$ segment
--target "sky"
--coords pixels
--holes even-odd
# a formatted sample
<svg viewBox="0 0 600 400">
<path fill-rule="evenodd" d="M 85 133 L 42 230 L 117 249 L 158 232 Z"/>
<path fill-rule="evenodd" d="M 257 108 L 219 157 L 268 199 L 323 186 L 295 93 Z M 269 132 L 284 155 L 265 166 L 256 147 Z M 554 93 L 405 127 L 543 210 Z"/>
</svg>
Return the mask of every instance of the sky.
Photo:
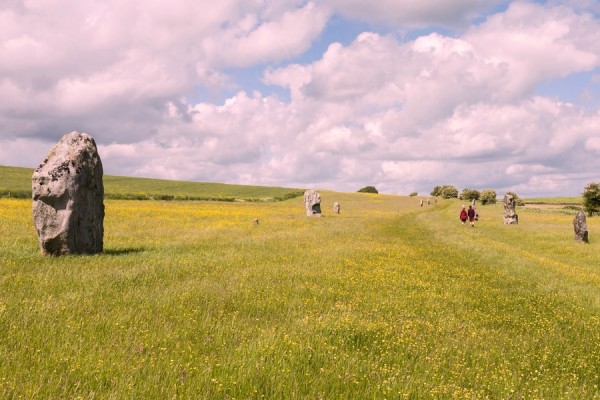
<svg viewBox="0 0 600 400">
<path fill-rule="evenodd" d="M 504 1 L 500 0 L 221 0 L 0 0 L 0 164 L 35 168 L 61 136 L 74 130 L 92 135 L 97 143 L 105 174 L 182 180 L 336 190 L 352 192 L 370 184 L 383 193 L 406 195 L 413 192 L 428 196 L 434 186 L 445 185 L 482 190 L 513 191 L 523 197 L 578 196 L 588 182 L 600 182 L 600 2 L 593 0 Z"/>
</svg>

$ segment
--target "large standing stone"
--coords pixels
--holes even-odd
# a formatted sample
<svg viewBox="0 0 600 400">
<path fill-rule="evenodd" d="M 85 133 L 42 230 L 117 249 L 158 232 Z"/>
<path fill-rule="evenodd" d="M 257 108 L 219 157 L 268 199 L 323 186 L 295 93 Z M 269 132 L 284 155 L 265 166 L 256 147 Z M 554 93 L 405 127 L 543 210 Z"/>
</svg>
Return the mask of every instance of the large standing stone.
<svg viewBox="0 0 600 400">
<path fill-rule="evenodd" d="M 103 251 L 104 192 L 102 178 L 103 170 L 94 139 L 86 133 L 72 132 L 63 136 L 59 142 L 51 149 L 46 158 L 32 174 L 33 221 L 38 234 L 42 255 L 54 255 L 96 253 Z"/>
<path fill-rule="evenodd" d="M 304 200 L 307 216 L 321 216 L 320 200 L 320 195 L 317 191 L 313 190 L 306 190 L 304 194 Z"/>
<path fill-rule="evenodd" d="M 585 213 L 583 211 L 579 211 L 576 215 L 573 221 L 574 229 L 575 241 L 581 242 L 588 243 L 588 232 Z"/>
<path fill-rule="evenodd" d="M 504 204 L 504 211 L 503 216 L 504 224 L 518 224 L 518 216 L 515 211 L 515 201 L 514 196 L 506 193 L 503 200 Z"/>
</svg>

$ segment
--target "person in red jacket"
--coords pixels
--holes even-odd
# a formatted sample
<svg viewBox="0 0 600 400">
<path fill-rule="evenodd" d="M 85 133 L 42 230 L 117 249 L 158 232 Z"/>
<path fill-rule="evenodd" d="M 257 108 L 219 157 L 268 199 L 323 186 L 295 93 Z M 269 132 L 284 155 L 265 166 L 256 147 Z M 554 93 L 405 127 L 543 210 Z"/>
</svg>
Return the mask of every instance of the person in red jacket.
<svg viewBox="0 0 600 400">
<path fill-rule="evenodd" d="M 466 212 L 465 207 L 463 204 L 460 214 L 460 219 L 463 225 L 465 224 L 468 217 L 467 210 Z"/>
<path fill-rule="evenodd" d="M 475 223 L 475 219 L 476 213 L 474 208 L 470 205 L 467 213 L 469 221 L 471 226 L 474 227 Z"/>
</svg>

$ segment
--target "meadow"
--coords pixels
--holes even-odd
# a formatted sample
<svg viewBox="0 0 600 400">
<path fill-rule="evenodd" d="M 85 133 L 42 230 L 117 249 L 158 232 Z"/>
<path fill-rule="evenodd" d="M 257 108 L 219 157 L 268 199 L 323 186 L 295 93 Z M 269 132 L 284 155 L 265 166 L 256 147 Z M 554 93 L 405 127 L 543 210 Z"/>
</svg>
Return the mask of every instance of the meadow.
<svg viewBox="0 0 600 400">
<path fill-rule="evenodd" d="M 195 182 L 139 178 L 108 175 L 103 175 L 105 198 L 110 199 L 143 200 L 190 200 L 205 201 L 209 200 L 216 201 L 277 201 L 302 196 L 303 190 L 290 188 L 227 184 L 207 182 Z M 31 177 L 34 169 L 20 167 L 0 166 L 0 198 L 31 198 Z"/>
<path fill-rule="evenodd" d="M 0 372 L 0 398 L 17 399 L 79 398 L 144 399 L 152 398 L 247 399 L 600 399 L 600 218 L 588 218 L 590 244 L 574 243 L 571 214 L 550 210 L 542 212 L 518 208 L 520 225 L 502 225 L 502 205 L 478 206 L 480 218 L 475 229 L 459 224 L 459 200 L 442 200 L 419 208 L 419 198 L 321 191 L 323 218 L 306 218 L 301 197 L 278 202 L 205 202 L 106 200 L 105 253 L 91 256 L 41 257 L 31 219 L 31 201 L 20 199 L 0 199 Z M 332 213 L 333 201 L 341 202 L 341 215 Z"/>
</svg>

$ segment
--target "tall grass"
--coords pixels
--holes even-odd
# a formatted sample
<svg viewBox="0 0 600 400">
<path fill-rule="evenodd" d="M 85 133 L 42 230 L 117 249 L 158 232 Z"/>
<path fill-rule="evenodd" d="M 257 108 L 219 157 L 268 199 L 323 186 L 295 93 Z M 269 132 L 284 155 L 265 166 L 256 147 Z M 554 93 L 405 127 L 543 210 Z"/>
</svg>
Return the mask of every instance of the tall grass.
<svg viewBox="0 0 600 400">
<path fill-rule="evenodd" d="M 274 203 L 106 201 L 105 253 L 92 256 L 40 257 L 27 200 L 0 199 L 0 235 L 8 240 L 0 241 L 0 398 L 247 398 L 326 399 L 434 398 L 485 399 L 509 398 L 582 399 L 600 398 L 600 276 L 596 219 L 588 219 L 591 243 L 585 246 L 573 242 L 571 216 L 519 210 L 521 225 L 503 226 L 500 206 L 479 207 L 481 218 L 476 228 L 463 227 L 458 220 L 458 203 L 446 200 L 422 209 L 415 199 L 391 196 L 322 192 L 324 217 L 306 219 L 301 198 Z M 332 214 L 333 201 L 341 202 L 342 214 Z"/>
</svg>

